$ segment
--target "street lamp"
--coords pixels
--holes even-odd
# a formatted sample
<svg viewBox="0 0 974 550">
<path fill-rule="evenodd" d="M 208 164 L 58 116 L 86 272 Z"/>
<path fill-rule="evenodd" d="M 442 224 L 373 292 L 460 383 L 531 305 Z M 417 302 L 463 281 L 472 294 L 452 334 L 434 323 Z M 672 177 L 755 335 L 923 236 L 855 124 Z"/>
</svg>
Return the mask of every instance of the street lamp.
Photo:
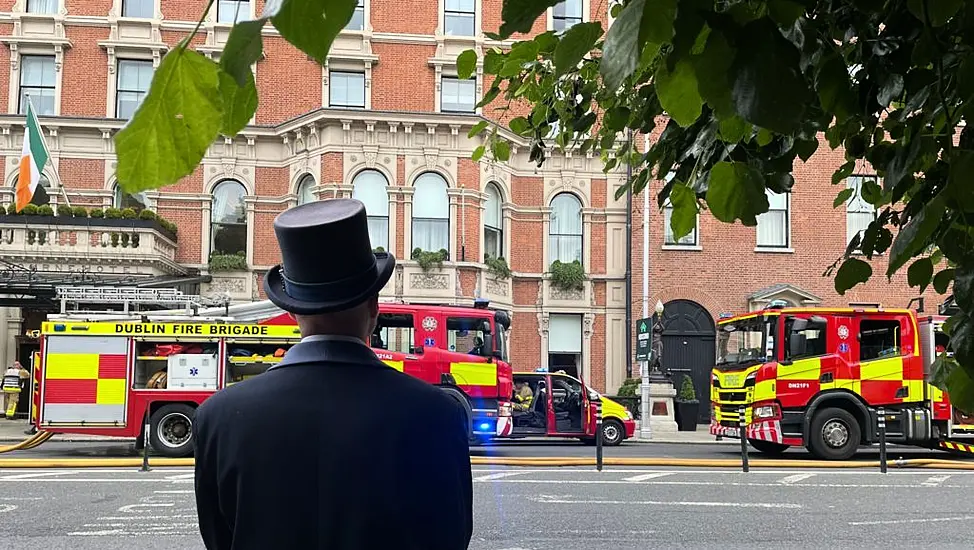
<svg viewBox="0 0 974 550">
<path fill-rule="evenodd" d="M 669 380 L 663 372 L 661 361 L 662 353 L 662 334 L 664 329 L 662 321 L 662 317 L 664 310 L 664 306 L 662 302 L 658 300 L 655 309 L 656 315 L 652 329 L 651 357 L 650 368 L 650 381 L 654 383 L 665 382 Z"/>
</svg>

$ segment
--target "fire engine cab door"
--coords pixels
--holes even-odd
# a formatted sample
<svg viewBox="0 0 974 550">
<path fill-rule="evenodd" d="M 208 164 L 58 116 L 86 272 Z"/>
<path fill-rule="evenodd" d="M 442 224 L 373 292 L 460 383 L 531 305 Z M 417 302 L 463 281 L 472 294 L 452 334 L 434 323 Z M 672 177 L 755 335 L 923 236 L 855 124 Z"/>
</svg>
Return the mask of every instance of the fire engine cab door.
<svg viewBox="0 0 974 550">
<path fill-rule="evenodd" d="M 126 421 L 127 382 L 127 365 L 129 342 L 128 337 L 97 336 L 50 335 L 46 339 L 40 412 L 42 424 L 75 425 L 83 423 L 87 425 L 109 424 L 113 426 L 124 426 Z"/>
</svg>

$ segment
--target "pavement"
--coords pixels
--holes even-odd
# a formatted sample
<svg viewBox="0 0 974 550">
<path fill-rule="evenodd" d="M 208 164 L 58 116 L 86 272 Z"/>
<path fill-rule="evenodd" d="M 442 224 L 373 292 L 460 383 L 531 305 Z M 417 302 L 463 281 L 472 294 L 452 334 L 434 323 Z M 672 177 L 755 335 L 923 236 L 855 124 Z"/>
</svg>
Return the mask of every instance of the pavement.
<svg viewBox="0 0 974 550">
<path fill-rule="evenodd" d="M 971 548 L 967 526 L 974 518 L 969 511 L 969 495 L 974 489 L 974 472 L 925 470 L 897 472 L 765 470 L 744 473 L 725 470 L 612 468 L 600 473 L 591 468 L 522 468 L 474 467 L 475 530 L 470 550 L 550 550 L 676 548 L 709 549 L 746 548 Z M 84 549 L 204 549 L 198 535 L 191 469 L 169 468 L 142 473 L 135 469 L 37 470 L 0 470 L 0 539 L 4 547 L 22 550 Z"/>
</svg>

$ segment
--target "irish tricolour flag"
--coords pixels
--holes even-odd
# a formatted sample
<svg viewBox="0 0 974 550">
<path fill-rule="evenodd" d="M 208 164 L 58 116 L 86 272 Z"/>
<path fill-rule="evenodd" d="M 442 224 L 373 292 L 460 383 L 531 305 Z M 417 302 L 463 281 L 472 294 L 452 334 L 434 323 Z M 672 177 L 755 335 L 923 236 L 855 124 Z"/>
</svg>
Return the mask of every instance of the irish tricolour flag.
<svg viewBox="0 0 974 550">
<path fill-rule="evenodd" d="M 22 153 L 19 168 L 19 175 L 16 187 L 16 211 L 20 211 L 32 200 L 40 179 L 42 170 L 50 156 L 38 121 L 31 104 L 28 99 L 27 106 L 26 127 L 24 137 Z"/>
</svg>

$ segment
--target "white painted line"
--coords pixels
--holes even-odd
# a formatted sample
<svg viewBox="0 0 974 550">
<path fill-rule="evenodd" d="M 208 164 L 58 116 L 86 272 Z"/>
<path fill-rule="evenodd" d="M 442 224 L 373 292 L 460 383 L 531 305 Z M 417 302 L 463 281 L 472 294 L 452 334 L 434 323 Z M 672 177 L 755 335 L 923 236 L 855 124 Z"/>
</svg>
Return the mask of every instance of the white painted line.
<svg viewBox="0 0 974 550">
<path fill-rule="evenodd" d="M 949 478 L 952 476 L 950 475 L 943 475 L 939 476 L 933 476 L 929 477 L 926 481 L 924 481 L 922 485 L 927 486 L 935 487 L 940 485 Z"/>
<path fill-rule="evenodd" d="M 123 506 L 118 509 L 118 512 L 128 512 L 133 511 L 137 508 L 154 507 L 173 507 L 176 503 L 163 503 L 141 504 L 134 504 Z"/>
<path fill-rule="evenodd" d="M 486 475 L 480 476 L 474 479 L 474 481 L 482 482 L 485 481 L 490 481 L 512 476 L 520 475 L 525 474 L 530 472 L 520 471 L 515 471 L 513 472 L 507 472 L 497 473 Z"/>
<path fill-rule="evenodd" d="M 791 487 L 803 489 L 808 488 L 847 488 L 862 489 L 885 488 L 907 489 L 912 488 L 930 488 L 920 484 L 852 484 L 830 483 L 804 484 L 797 485 L 776 483 L 704 481 L 697 482 L 691 481 L 656 481 L 652 480 L 640 482 L 617 480 L 568 480 L 560 479 L 556 480 L 544 479 L 497 479 L 494 483 L 515 483 L 557 485 L 561 484 L 580 485 L 663 485 L 686 486 L 701 486 L 724 487 L 730 486 L 745 487 Z M 943 485 L 938 488 L 968 488 L 968 486 L 960 485 Z"/>
<path fill-rule="evenodd" d="M 187 474 L 181 474 L 177 475 L 167 476 L 166 479 L 171 480 L 176 480 L 193 479 L 195 475 L 194 473 L 191 473 Z"/>
<path fill-rule="evenodd" d="M 51 477 L 68 475 L 72 475 L 78 473 L 73 471 L 59 471 L 53 472 L 47 471 L 49 472 L 37 472 L 3 476 L 2 480 L 20 480 L 43 477 Z"/>
<path fill-rule="evenodd" d="M 13 511 L 13 510 L 17 509 L 17 505 L 7 504 L 0 504 L 0 513 L 4 513 Z"/>
<path fill-rule="evenodd" d="M 809 473 L 807 474 L 797 474 L 785 477 L 779 480 L 779 483 L 786 484 L 793 484 L 803 480 L 808 479 L 815 476 L 817 474 Z"/>
<path fill-rule="evenodd" d="M 156 494 L 193 494 L 196 492 L 193 490 L 157 490 L 153 492 Z"/>
<path fill-rule="evenodd" d="M 68 535 L 71 536 L 103 536 L 118 535 L 125 534 L 125 531 L 121 529 L 110 529 L 112 530 L 89 531 L 69 532 Z"/>
<path fill-rule="evenodd" d="M 887 525 L 902 524 L 927 523 L 947 522 L 956 521 L 967 521 L 974 520 L 974 516 L 963 516 L 959 517 L 933 518 L 923 518 L 903 520 L 870 521 L 858 522 L 849 522 L 849 526 Z"/>
<path fill-rule="evenodd" d="M 739 508 L 800 509 L 804 507 L 800 504 L 784 503 L 738 502 L 679 501 L 639 501 L 582 499 L 574 500 L 569 497 L 542 497 L 529 497 L 529 499 L 542 504 L 598 504 L 602 505 L 609 504 L 634 505 L 667 506 L 710 507 L 722 507 Z"/>
<path fill-rule="evenodd" d="M 197 518 L 197 514 L 176 514 L 172 515 L 144 516 L 106 516 L 97 518 L 98 521 L 135 521 L 171 519 L 178 519 Z"/>
<path fill-rule="evenodd" d="M 648 480 L 668 476 L 673 474 L 670 472 L 653 472 L 634 476 L 625 478 L 624 477 L 623 481 L 632 482 L 640 482 Z"/>
</svg>

